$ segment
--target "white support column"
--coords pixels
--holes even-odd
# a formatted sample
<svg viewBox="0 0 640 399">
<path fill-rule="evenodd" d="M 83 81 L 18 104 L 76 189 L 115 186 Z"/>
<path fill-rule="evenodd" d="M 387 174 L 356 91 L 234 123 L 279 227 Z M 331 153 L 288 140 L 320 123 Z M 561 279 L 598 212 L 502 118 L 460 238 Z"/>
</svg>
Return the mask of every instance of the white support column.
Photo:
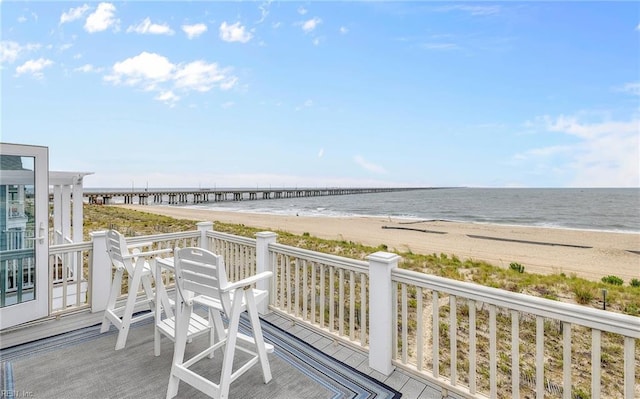
<svg viewBox="0 0 640 399">
<path fill-rule="evenodd" d="M 275 279 L 276 274 L 272 264 L 270 263 L 269 250 L 269 244 L 276 242 L 277 234 L 272 232 L 258 232 L 256 235 L 256 274 L 260 273 L 264 271 L 270 271 L 274 273 L 272 279 Z M 273 302 L 274 291 L 269 289 L 272 285 L 273 281 L 263 280 L 256 283 L 256 289 L 269 291 L 269 301 L 263 301 L 257 304 L 259 313 L 263 314 L 267 313 L 268 305 Z"/>
<path fill-rule="evenodd" d="M 92 313 L 104 311 L 106 307 L 110 290 L 112 278 L 112 267 L 110 259 L 107 252 L 106 239 L 106 231 L 98 231 L 89 233 L 93 244 L 92 254 L 91 286 L 91 309 Z"/>
<path fill-rule="evenodd" d="M 396 367 L 392 365 L 392 334 L 395 324 L 392 318 L 394 304 L 391 275 L 391 271 L 396 268 L 400 258 L 398 255 L 386 252 L 377 252 L 368 256 L 369 266 L 369 331 L 370 337 L 369 366 L 388 377 Z"/>
<path fill-rule="evenodd" d="M 70 239 L 72 235 L 71 230 L 71 187 L 66 184 L 62 186 L 62 215 L 61 213 L 62 221 L 62 239 L 61 244 L 65 244 L 70 243 L 65 239 L 69 238 Z"/>
<path fill-rule="evenodd" d="M 61 239 L 57 232 L 61 232 L 63 228 L 62 225 L 62 189 L 61 185 L 55 185 L 53 189 L 53 241 L 52 245 L 62 244 Z"/>
<path fill-rule="evenodd" d="M 213 222 L 209 222 L 208 221 L 204 222 L 199 222 L 196 224 L 198 231 L 200 231 L 201 235 L 200 240 L 200 248 L 207 249 L 205 250 L 210 250 L 208 243 L 207 235 L 206 235 L 208 231 L 213 231 Z"/>
<path fill-rule="evenodd" d="M 73 201 L 72 208 L 72 231 L 71 238 L 73 242 L 80 242 L 84 241 L 83 234 L 83 179 L 81 176 L 73 177 L 72 196 Z"/>
</svg>

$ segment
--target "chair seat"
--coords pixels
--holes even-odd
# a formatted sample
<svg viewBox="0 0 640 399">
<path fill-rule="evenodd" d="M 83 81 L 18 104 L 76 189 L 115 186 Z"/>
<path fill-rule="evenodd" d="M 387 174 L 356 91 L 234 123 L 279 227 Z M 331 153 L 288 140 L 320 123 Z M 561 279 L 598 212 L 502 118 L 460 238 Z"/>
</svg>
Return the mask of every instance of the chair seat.
<svg viewBox="0 0 640 399">
<path fill-rule="evenodd" d="M 205 333 L 209 332 L 211 328 L 208 320 L 192 312 L 190 319 L 188 329 L 187 338 L 190 339 Z M 174 317 L 167 318 L 157 321 L 156 326 L 163 334 L 173 340 L 175 339 L 176 318 Z"/>
</svg>

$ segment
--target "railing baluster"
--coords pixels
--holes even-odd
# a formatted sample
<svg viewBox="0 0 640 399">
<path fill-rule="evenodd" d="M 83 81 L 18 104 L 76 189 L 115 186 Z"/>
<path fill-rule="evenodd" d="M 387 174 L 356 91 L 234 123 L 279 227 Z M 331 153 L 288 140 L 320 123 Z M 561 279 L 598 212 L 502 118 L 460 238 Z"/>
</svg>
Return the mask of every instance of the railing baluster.
<svg viewBox="0 0 640 399">
<path fill-rule="evenodd" d="M 316 297 L 316 262 L 312 262 L 311 265 L 311 320 L 312 324 L 316 324 L 316 302 L 317 304 Z"/>
<path fill-rule="evenodd" d="M 280 308 L 284 309 L 286 305 L 285 302 L 285 265 L 283 259 L 283 255 L 278 255 L 278 260 L 277 265 L 279 272 L 280 284 L 279 299 L 280 297 L 279 304 Z"/>
<path fill-rule="evenodd" d="M 601 391 L 601 331 L 597 329 L 592 329 L 592 335 L 591 364 L 592 368 L 591 391 L 591 399 L 599 399 Z"/>
<path fill-rule="evenodd" d="M 368 304 L 367 299 L 367 277 L 364 273 L 360 273 L 361 278 L 360 285 L 361 283 L 360 304 L 360 337 L 361 345 L 366 347 L 367 341 L 367 308 Z"/>
<path fill-rule="evenodd" d="M 291 276 L 291 257 L 286 255 L 285 260 L 285 274 L 286 278 L 285 282 L 284 287 L 286 294 L 286 308 L 288 313 L 291 313 L 291 285 L 292 281 Z"/>
<path fill-rule="evenodd" d="M 536 397 L 539 399 L 543 399 L 545 390 L 544 385 L 544 318 L 541 316 L 536 316 Z"/>
<path fill-rule="evenodd" d="M 449 328 L 450 348 L 450 381 L 453 386 L 457 386 L 457 301 L 454 295 L 449 295 L 450 313 L 450 324 Z"/>
<path fill-rule="evenodd" d="M 304 320 L 308 320 L 308 303 L 309 299 L 308 298 L 309 294 L 308 285 L 308 267 L 307 260 L 302 260 L 302 270 L 303 288 L 302 313 L 302 317 Z"/>
<path fill-rule="evenodd" d="M 421 287 L 416 287 L 416 302 L 417 324 L 417 368 L 419 372 L 423 369 L 424 353 L 423 354 L 424 346 L 424 337 L 423 314 L 423 292 Z"/>
<path fill-rule="evenodd" d="M 320 263 L 320 328 L 324 327 L 325 323 L 325 265 Z"/>
<path fill-rule="evenodd" d="M 468 300 L 469 314 L 469 390 L 472 395 L 476 395 L 476 325 L 476 302 L 473 300 Z"/>
<path fill-rule="evenodd" d="M 625 337 L 624 340 L 624 399 L 632 399 L 634 395 L 635 386 L 635 362 L 634 358 L 635 346 L 635 339 L 629 337 Z"/>
<path fill-rule="evenodd" d="M 433 363 L 432 372 L 434 378 L 439 378 L 439 300 L 437 291 L 433 291 L 432 294 L 432 342 L 432 355 Z"/>
<path fill-rule="evenodd" d="M 300 298 L 300 277 L 299 275 L 300 273 L 298 264 L 299 260 L 296 260 L 294 264 L 295 270 L 294 277 L 295 281 L 294 300 L 295 311 L 294 313 L 296 317 L 300 315 L 299 296 Z"/>
<path fill-rule="evenodd" d="M 394 298 L 394 305 L 392 309 L 392 319 L 393 324 L 392 329 L 393 333 L 392 334 L 392 359 L 398 359 L 398 329 L 397 327 L 400 322 L 399 318 L 398 305 L 398 300 L 397 287 L 398 283 L 392 283 L 392 298 Z"/>
<path fill-rule="evenodd" d="M 328 271 L 329 269 L 329 285 L 328 289 L 329 301 L 329 331 L 333 332 L 335 330 L 334 326 L 335 308 L 335 269 L 333 266 L 329 266 Z"/>
<path fill-rule="evenodd" d="M 511 343 L 511 363 L 512 395 L 512 399 L 519 399 L 520 395 L 520 391 L 519 387 L 520 383 L 520 369 L 519 365 L 520 361 L 519 350 L 519 312 L 516 310 L 511 310 L 511 334 L 512 338 Z"/>
<path fill-rule="evenodd" d="M 490 398 L 494 399 L 497 398 L 497 333 L 496 310 L 496 306 L 492 304 L 489 307 L 489 330 L 490 334 L 489 343 L 489 352 L 490 374 Z"/>
<path fill-rule="evenodd" d="M 566 322 L 562 322 L 563 334 L 563 399 L 571 399 L 571 395 L 572 377 L 571 372 L 572 368 L 571 366 L 572 346 L 572 342 L 571 331 L 572 327 L 571 323 Z"/>
<path fill-rule="evenodd" d="M 345 305 L 344 296 L 344 269 L 340 268 L 339 271 L 339 296 L 338 307 L 339 305 L 338 325 L 339 335 L 342 336 L 344 335 L 344 309 Z"/>
<path fill-rule="evenodd" d="M 406 283 L 401 285 L 402 309 L 402 362 L 406 364 L 407 360 L 408 342 L 408 319 L 407 296 L 407 287 Z"/>
<path fill-rule="evenodd" d="M 350 270 L 349 275 L 349 324 L 350 322 L 349 331 L 349 335 L 351 341 L 355 340 L 355 295 L 356 297 L 355 290 L 355 272 Z"/>
</svg>

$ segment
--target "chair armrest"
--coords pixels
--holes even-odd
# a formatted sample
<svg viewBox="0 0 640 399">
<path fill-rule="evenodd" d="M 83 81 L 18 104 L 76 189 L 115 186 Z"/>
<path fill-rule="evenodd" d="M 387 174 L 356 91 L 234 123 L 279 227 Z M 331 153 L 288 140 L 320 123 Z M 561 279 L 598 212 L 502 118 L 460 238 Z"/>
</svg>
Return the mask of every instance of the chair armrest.
<svg viewBox="0 0 640 399">
<path fill-rule="evenodd" d="M 124 259 L 128 259 L 140 257 L 145 257 L 162 254 L 166 253 L 170 253 L 174 250 L 170 248 L 167 248 L 163 249 L 155 250 L 143 252 L 139 252 L 121 257 Z"/>
<path fill-rule="evenodd" d="M 267 271 L 251 276 L 239 281 L 228 284 L 228 285 L 220 290 L 223 292 L 227 292 L 236 289 L 241 288 L 252 285 L 258 281 L 265 279 L 271 278 L 273 274 L 271 271 Z"/>
</svg>

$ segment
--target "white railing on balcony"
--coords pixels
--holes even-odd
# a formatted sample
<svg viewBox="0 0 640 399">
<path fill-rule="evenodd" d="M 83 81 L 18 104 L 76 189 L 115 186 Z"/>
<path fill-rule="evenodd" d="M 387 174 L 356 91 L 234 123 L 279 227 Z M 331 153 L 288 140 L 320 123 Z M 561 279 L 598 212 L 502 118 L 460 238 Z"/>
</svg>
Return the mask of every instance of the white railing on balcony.
<svg viewBox="0 0 640 399">
<path fill-rule="evenodd" d="M 392 273 L 396 301 L 393 308 L 395 324 L 398 328 L 394 330 L 394 363 L 446 384 L 460 392 L 475 395 L 479 393 L 495 398 L 543 397 L 550 396 L 569 398 L 588 397 L 593 399 L 614 397 L 635 398 L 640 393 L 636 370 L 640 366 L 636 341 L 640 336 L 640 318 L 525 295 L 395 268 Z M 590 362 L 591 374 L 585 383 L 576 383 L 580 378 L 573 365 Z M 605 395 L 602 388 L 605 381 L 609 381 Z"/>
<path fill-rule="evenodd" d="M 50 314 L 57 314 L 89 307 L 90 303 L 89 283 L 91 279 L 91 263 L 93 246 L 91 242 L 82 242 L 49 246 L 49 302 Z"/>
<path fill-rule="evenodd" d="M 475 398 L 537 397 L 590 398 L 619 397 L 629 399 L 640 397 L 640 318 L 525 295 L 419 273 L 398 268 L 399 255 L 382 252 L 372 254 L 362 261 L 302 249 L 277 243 L 275 233 L 259 232 L 254 239 L 213 231 L 212 223 L 202 222 L 195 231 L 126 238 L 130 244 L 146 243 L 152 249 L 201 246 L 223 255 L 231 281 L 265 270 L 272 271 L 274 277 L 262 288 L 270 290 L 270 306 L 272 310 L 287 314 L 294 320 L 317 328 L 345 343 L 361 347 L 368 352 L 370 367 L 386 375 L 396 367 L 403 368 L 464 397 Z M 52 308 L 52 313 L 90 307 L 92 312 L 104 311 L 113 270 L 106 253 L 105 232 L 95 232 L 90 242 L 50 247 L 51 269 L 72 267 L 73 273 L 51 274 L 51 286 L 62 287 L 61 306 Z"/>
<path fill-rule="evenodd" d="M 271 284 L 271 306 L 276 308 L 296 318 L 363 347 L 367 345 L 368 330 L 367 325 L 368 281 L 368 262 L 311 251 L 275 243 L 268 245 L 269 251 L 269 266 L 274 274 Z"/>
</svg>

